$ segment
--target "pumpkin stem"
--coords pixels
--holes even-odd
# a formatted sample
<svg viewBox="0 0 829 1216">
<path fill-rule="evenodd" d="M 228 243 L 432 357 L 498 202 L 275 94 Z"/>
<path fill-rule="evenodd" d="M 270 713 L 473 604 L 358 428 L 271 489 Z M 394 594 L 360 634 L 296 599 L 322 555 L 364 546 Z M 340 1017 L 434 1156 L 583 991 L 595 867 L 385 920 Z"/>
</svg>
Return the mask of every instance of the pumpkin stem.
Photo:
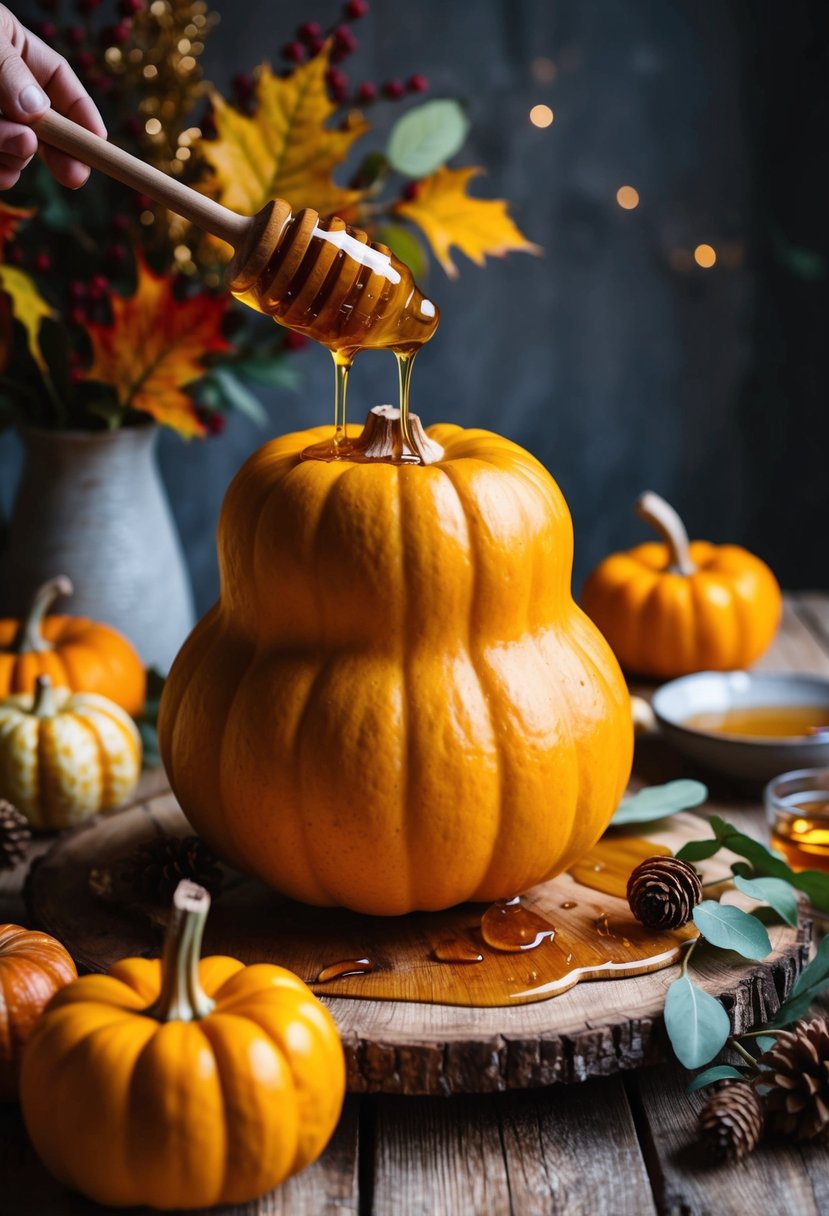
<svg viewBox="0 0 829 1216">
<path fill-rule="evenodd" d="M 414 456 L 422 464 L 431 464 L 441 459 L 444 454 L 443 448 L 427 436 L 417 415 L 410 413 L 408 419 L 412 445 L 408 444 L 403 433 L 400 409 L 389 405 L 381 405 L 372 408 L 368 413 L 362 433 L 353 441 L 347 458 L 371 461 L 402 462 Z"/>
<path fill-rule="evenodd" d="M 658 494 L 648 491 L 639 496 L 634 505 L 634 511 L 639 517 L 658 531 L 669 550 L 668 570 L 686 576 L 694 574 L 696 567 L 690 556 L 690 544 L 687 532 L 681 518 L 672 506 Z"/>
<path fill-rule="evenodd" d="M 207 890 L 186 878 L 178 884 L 173 896 L 172 916 L 166 932 L 162 960 L 162 981 L 159 997 L 144 1013 L 163 1022 L 199 1020 L 209 1015 L 215 1003 L 203 990 L 199 978 L 199 965 L 202 939 L 211 900 Z"/>
<path fill-rule="evenodd" d="M 53 649 L 52 645 L 43 638 L 41 630 L 44 617 L 55 600 L 61 596 L 70 596 L 73 592 L 73 586 L 68 577 L 61 575 L 46 581 L 38 588 L 33 597 L 27 613 L 22 619 L 16 636 L 11 648 L 12 653 L 20 654 L 31 652 L 44 652 Z"/>
<path fill-rule="evenodd" d="M 51 679 L 47 674 L 36 677 L 33 703 L 31 712 L 34 717 L 41 718 L 52 718 L 58 711 L 58 705 L 55 698 L 55 692 Z"/>
</svg>

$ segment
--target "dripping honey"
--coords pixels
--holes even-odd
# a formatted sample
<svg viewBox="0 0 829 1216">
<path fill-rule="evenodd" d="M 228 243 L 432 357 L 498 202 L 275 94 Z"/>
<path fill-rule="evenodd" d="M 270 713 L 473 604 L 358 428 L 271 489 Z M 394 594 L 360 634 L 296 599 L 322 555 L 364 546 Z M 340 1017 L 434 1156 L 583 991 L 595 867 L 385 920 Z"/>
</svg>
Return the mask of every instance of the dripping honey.
<svg viewBox="0 0 829 1216">
<path fill-rule="evenodd" d="M 331 351 L 335 366 L 334 432 L 330 442 L 312 445 L 301 454 L 306 459 L 337 460 L 362 458 L 349 439 L 347 425 L 347 393 L 349 372 L 357 353 L 367 349 L 391 350 L 397 359 L 399 376 L 400 420 L 403 442 L 398 462 L 418 461 L 408 422 L 411 367 L 418 349 L 433 336 L 439 320 L 438 308 L 418 290 L 407 267 L 384 244 L 368 242 L 366 234 L 350 227 L 336 217 L 324 221 L 308 210 L 288 216 L 269 260 L 254 282 L 234 295 L 288 328 L 313 338 Z"/>
<path fill-rule="evenodd" d="M 685 719 L 683 725 L 691 730 L 754 739 L 773 739 L 802 738 L 829 731 L 829 707 L 809 705 L 779 705 L 742 708 L 730 708 L 722 711 L 697 713 Z"/>
</svg>

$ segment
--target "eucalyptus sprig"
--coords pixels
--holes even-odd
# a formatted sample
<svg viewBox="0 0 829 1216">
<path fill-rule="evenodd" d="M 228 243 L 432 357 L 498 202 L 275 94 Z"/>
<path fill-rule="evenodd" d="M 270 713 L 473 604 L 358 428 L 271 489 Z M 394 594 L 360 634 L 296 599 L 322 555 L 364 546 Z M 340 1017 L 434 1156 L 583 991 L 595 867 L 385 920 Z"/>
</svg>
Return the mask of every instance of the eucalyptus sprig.
<svg viewBox="0 0 829 1216">
<path fill-rule="evenodd" d="M 707 860 L 724 848 L 744 859 L 731 864 L 733 887 L 762 905 L 751 912 L 711 899 L 702 900 L 693 910 L 693 920 L 700 934 L 687 948 L 680 975 L 667 990 L 664 1014 L 666 1029 L 676 1056 L 689 1070 L 709 1064 L 727 1045 L 744 1061 L 743 1065 L 716 1064 L 692 1080 L 691 1089 L 756 1071 L 756 1059 L 747 1043 L 764 1050 L 773 1042 L 774 1032 L 803 1017 L 817 994 L 829 984 L 829 937 L 823 941 L 815 959 L 803 970 L 787 1000 L 781 1006 L 773 1023 L 762 1031 L 731 1037 L 729 1018 L 718 1001 L 693 982 L 688 973 L 690 959 L 702 938 L 714 949 L 730 950 L 756 962 L 768 956 L 772 947 L 764 921 L 770 912 L 791 926 L 797 926 L 797 890 L 807 894 L 815 908 L 829 912 L 829 876 L 816 871 L 795 872 L 782 858 L 716 815 L 710 818 L 713 838 L 686 843 L 675 856 L 686 863 Z"/>
</svg>

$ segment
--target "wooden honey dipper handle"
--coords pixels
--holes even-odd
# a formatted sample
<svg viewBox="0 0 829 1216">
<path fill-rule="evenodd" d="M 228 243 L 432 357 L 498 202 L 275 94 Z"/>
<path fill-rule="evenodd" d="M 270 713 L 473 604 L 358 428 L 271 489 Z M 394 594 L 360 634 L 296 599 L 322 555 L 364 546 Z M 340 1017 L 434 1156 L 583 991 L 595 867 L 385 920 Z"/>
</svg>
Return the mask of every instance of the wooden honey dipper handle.
<svg viewBox="0 0 829 1216">
<path fill-rule="evenodd" d="M 212 200 L 50 109 L 31 124 L 39 139 L 149 197 L 231 245 L 240 252 L 250 244 L 257 218 L 244 217 Z"/>
</svg>

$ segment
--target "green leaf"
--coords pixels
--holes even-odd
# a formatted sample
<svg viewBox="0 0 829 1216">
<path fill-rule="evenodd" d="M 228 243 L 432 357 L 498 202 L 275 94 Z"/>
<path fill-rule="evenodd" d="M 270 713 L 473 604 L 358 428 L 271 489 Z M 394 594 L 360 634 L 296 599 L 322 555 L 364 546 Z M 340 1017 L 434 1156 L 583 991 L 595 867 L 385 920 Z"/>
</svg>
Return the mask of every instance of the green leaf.
<svg viewBox="0 0 829 1216">
<path fill-rule="evenodd" d="M 708 794 L 706 786 L 698 781 L 686 779 L 672 781 L 663 785 L 648 787 L 629 797 L 622 800 L 611 822 L 611 828 L 663 818 L 679 811 L 695 807 L 706 801 Z"/>
<path fill-rule="evenodd" d="M 412 230 L 399 224 L 389 223 L 380 228 L 378 235 L 379 240 L 389 246 L 394 254 L 410 269 L 416 280 L 422 280 L 428 268 L 428 260 L 423 246 Z"/>
<path fill-rule="evenodd" d="M 716 815 L 711 815 L 709 819 L 709 825 L 717 838 L 723 840 L 737 832 L 737 829 Z"/>
<path fill-rule="evenodd" d="M 705 860 L 716 854 L 723 846 L 719 839 L 714 839 L 690 842 L 683 846 L 675 855 L 677 859 L 689 862 Z"/>
<path fill-rule="evenodd" d="M 730 1065 L 715 1065 L 694 1077 L 687 1087 L 686 1092 L 691 1093 L 720 1080 L 729 1079 L 735 1079 L 742 1080 L 743 1074 L 737 1069 Z"/>
<path fill-rule="evenodd" d="M 730 1033 L 730 1024 L 728 1016 L 720 1003 L 714 998 L 692 983 L 687 976 L 682 976 L 671 984 L 667 991 L 664 1010 L 665 1025 L 674 1051 L 681 1063 L 688 1069 L 698 1068 L 706 1064 L 715 1057 L 725 1044 Z"/>
<path fill-rule="evenodd" d="M 829 934 L 821 940 L 814 959 L 805 967 L 796 981 L 789 996 L 781 1006 L 772 1025 L 782 1027 L 806 1015 L 815 999 L 829 984 Z"/>
<path fill-rule="evenodd" d="M 234 372 L 245 379 L 267 387 L 288 389 L 294 392 L 300 387 L 301 374 L 291 359 L 281 355 L 252 357 L 232 364 Z"/>
<path fill-rule="evenodd" d="M 747 895 L 771 906 L 787 924 L 797 928 L 798 920 L 798 905 L 796 893 L 791 884 L 783 879 L 772 877 L 765 877 L 750 879 L 738 875 L 733 879 L 737 889 Z"/>
<path fill-rule="evenodd" d="M 410 110 L 397 121 L 391 131 L 386 153 L 389 162 L 396 171 L 413 178 L 422 178 L 432 173 L 449 160 L 463 145 L 469 129 L 469 121 L 459 103 L 453 100 L 432 100 Z"/>
<path fill-rule="evenodd" d="M 761 1052 L 766 1052 L 776 1045 L 776 1037 L 772 1035 L 762 1035 L 756 1037 L 754 1041 Z"/>
<path fill-rule="evenodd" d="M 247 417 L 260 426 L 266 425 L 268 421 L 268 416 L 258 398 L 227 368 L 213 368 L 209 377 L 218 387 L 228 407 Z"/>
<path fill-rule="evenodd" d="M 766 928 L 753 916 L 731 905 L 724 905 L 712 900 L 704 900 L 693 910 L 693 920 L 702 935 L 710 944 L 720 948 L 733 950 L 745 957 L 756 960 L 764 958 L 772 949 Z"/>
<path fill-rule="evenodd" d="M 745 835 L 732 826 L 721 820 L 716 821 L 727 830 L 721 835 L 717 833 L 727 848 L 748 860 L 752 865 L 755 877 L 776 877 L 788 882 L 806 895 L 817 910 L 829 912 L 829 875 L 816 871 L 795 871 L 779 856 L 757 841 Z M 716 817 L 711 817 L 712 828 Z"/>
</svg>

